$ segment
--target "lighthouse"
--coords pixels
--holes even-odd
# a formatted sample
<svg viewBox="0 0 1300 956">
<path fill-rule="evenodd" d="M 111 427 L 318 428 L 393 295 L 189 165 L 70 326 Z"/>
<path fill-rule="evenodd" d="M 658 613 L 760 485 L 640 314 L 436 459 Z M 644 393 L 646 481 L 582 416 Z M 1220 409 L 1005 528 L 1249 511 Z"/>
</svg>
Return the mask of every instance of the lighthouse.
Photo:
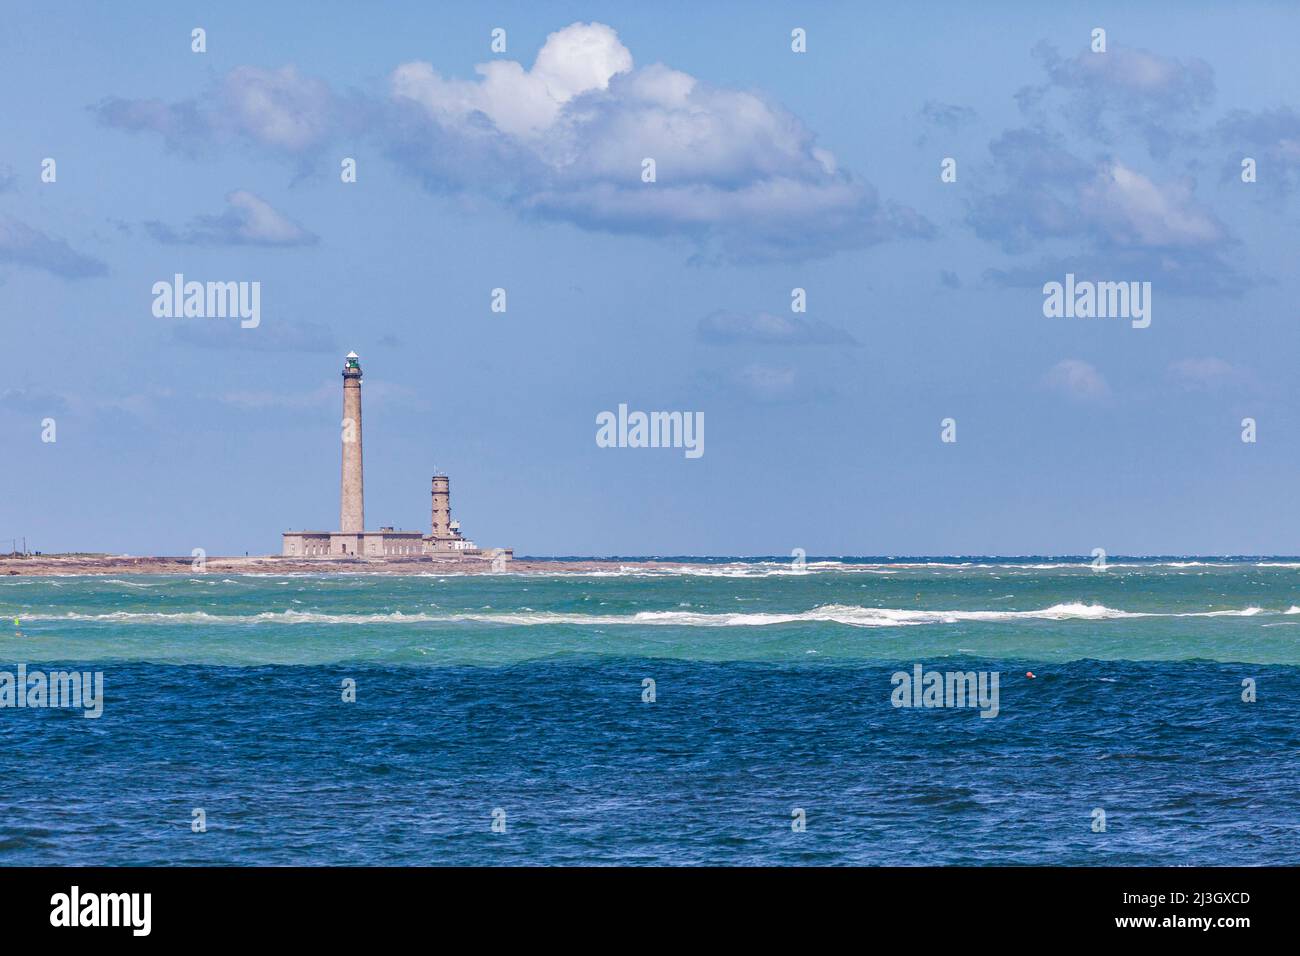
<svg viewBox="0 0 1300 956">
<path fill-rule="evenodd" d="M 357 354 L 349 351 L 342 371 L 343 383 L 342 453 L 340 515 L 339 530 L 346 534 L 359 534 L 365 530 L 364 516 L 363 461 L 361 392 L 362 372 Z"/>
<path fill-rule="evenodd" d="M 285 557 L 304 558 L 362 559 L 390 558 L 409 560 L 425 557 L 493 559 L 495 569 L 497 559 L 514 557 L 512 549 L 494 549 L 489 555 L 461 533 L 459 523 L 451 519 L 449 479 L 446 474 L 433 475 L 431 493 L 431 534 L 382 526 L 377 530 L 365 530 L 361 393 L 362 371 L 357 353 L 349 351 L 342 370 L 343 402 L 339 527 L 337 531 L 287 531 L 282 534 L 282 553 Z"/>
</svg>

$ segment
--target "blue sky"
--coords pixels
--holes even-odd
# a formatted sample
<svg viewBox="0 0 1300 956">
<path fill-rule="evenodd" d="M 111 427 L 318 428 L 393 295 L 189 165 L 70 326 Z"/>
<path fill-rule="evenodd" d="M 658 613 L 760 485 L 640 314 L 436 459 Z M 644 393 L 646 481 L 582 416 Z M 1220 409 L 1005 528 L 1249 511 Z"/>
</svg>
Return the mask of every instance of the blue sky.
<svg viewBox="0 0 1300 956">
<path fill-rule="evenodd" d="M 280 530 L 337 522 L 341 358 L 355 348 L 365 369 L 366 523 L 427 528 L 429 477 L 437 467 L 452 475 L 453 513 L 477 542 L 530 554 L 765 554 L 1130 553 L 1295 553 L 1300 547 L 1295 240 L 1300 181 L 1300 115 L 1293 107 L 1300 15 L 1283 5 L 1103 4 L 1059 12 L 1036 4 L 937 4 L 889 11 L 860 5 L 620 4 L 316 4 L 296 11 L 252 3 L 103 5 L 10 3 L 0 42 L 0 319 L 8 370 L 0 390 L 0 533 L 46 551 L 265 553 L 278 550 Z M 1152 283 L 1152 324 L 1044 317 L 1042 285 L 1066 275 Z M 153 316 L 151 286 L 180 272 L 192 280 L 261 282 L 261 324 Z M 618 407 L 704 412 L 707 452 L 597 447 L 595 416 Z M 342 158 L 357 159 L 357 183 L 339 181 Z M 641 157 L 656 158 L 657 182 L 641 182 Z M 207 53 L 191 52 L 191 28 L 207 30 Z M 957 420 L 957 442 L 940 442 L 940 420 Z M 944 157 L 957 159 L 957 182 L 939 181 Z M 1241 158 L 1257 160 L 1257 182 L 1241 182 Z M 1241 442 L 1242 418 L 1257 420 L 1258 442 Z M 807 290 L 807 313 L 791 312 L 792 288 Z M 507 289 L 507 312 L 490 311 L 492 289 Z M 807 30 L 807 53 L 790 51 L 793 28 Z M 1093 27 L 1106 29 L 1106 53 L 1089 50 Z M 489 49 L 495 27 L 506 30 L 506 53 Z M 44 418 L 56 419 L 57 442 L 41 441 Z M 41 182 L 44 158 L 56 159 L 57 181 Z"/>
</svg>

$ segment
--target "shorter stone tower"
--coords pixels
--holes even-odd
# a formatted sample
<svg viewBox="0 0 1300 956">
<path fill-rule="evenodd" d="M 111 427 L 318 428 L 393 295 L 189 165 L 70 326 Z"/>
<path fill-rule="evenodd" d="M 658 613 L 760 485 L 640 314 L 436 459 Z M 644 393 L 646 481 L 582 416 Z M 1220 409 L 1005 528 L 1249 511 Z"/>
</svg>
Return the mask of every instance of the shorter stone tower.
<svg viewBox="0 0 1300 956">
<path fill-rule="evenodd" d="M 447 539 L 452 537 L 449 492 L 449 478 L 444 475 L 435 475 L 432 479 L 432 509 L 431 534 L 434 539 Z"/>
</svg>

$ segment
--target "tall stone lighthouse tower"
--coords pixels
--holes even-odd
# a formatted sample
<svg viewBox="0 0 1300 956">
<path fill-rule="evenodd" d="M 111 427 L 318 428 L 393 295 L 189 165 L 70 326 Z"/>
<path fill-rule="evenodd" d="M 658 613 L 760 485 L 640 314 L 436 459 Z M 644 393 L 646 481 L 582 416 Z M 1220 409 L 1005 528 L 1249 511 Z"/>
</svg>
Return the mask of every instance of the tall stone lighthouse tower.
<svg viewBox="0 0 1300 956">
<path fill-rule="evenodd" d="M 358 534 L 364 531 L 362 424 L 361 395 L 362 372 L 356 352 L 351 352 L 347 355 L 342 373 L 343 390 L 342 451 L 340 532 Z"/>
</svg>

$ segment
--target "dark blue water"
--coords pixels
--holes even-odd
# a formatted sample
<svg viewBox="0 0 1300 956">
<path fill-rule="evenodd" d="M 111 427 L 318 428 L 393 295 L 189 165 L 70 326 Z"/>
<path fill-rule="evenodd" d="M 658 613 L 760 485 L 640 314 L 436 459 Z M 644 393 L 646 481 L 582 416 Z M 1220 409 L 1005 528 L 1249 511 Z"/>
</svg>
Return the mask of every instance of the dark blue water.
<svg viewBox="0 0 1300 956">
<path fill-rule="evenodd" d="M 0 801 L 0 864 L 134 864 L 1281 864 L 1300 857 L 1300 676 L 1294 667 L 1196 662 L 1067 662 L 1043 667 L 1028 661 L 947 658 L 941 668 L 1001 671 L 1000 713 L 985 720 L 973 709 L 903 709 L 890 705 L 892 663 L 802 664 L 562 657 L 503 666 L 227 666 L 102 663 L 108 688 L 103 717 L 91 721 L 70 710 L 3 711 L 4 786 Z M 1241 678 L 1257 679 L 1258 701 L 1241 701 Z M 207 833 L 191 832 L 193 808 L 206 811 Z M 356 703 L 340 700 L 345 677 L 357 682 Z M 656 702 L 642 702 L 642 680 L 656 681 Z M 807 831 L 791 830 L 793 808 L 805 810 Z M 1092 832 L 1095 808 L 1106 811 L 1106 832 Z M 504 811 L 505 833 L 490 828 L 497 809 Z"/>
</svg>

